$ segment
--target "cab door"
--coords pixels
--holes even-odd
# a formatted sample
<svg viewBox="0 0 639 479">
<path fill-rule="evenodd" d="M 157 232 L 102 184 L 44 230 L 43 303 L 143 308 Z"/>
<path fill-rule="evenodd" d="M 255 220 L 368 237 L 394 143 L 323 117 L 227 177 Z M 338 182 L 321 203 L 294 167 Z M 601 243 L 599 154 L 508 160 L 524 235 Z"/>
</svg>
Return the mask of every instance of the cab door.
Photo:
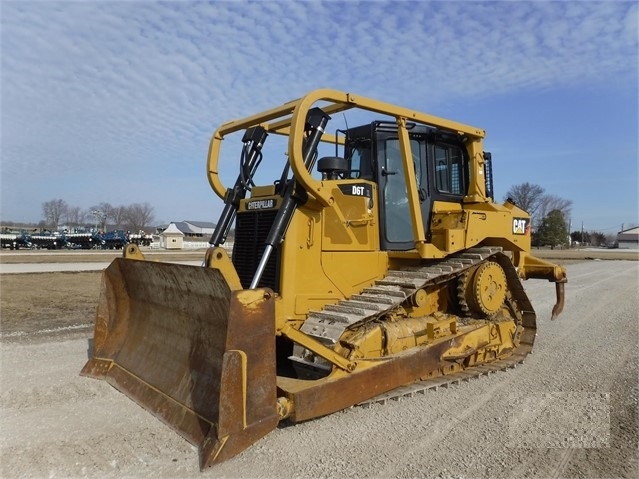
<svg viewBox="0 0 639 479">
<path fill-rule="evenodd" d="M 398 135 L 396 126 L 386 127 L 379 125 L 375 132 L 375 138 L 377 165 L 377 173 L 380 195 L 380 241 L 382 250 L 393 250 L 398 251 L 415 249 L 415 241 L 407 191 L 407 179 L 402 160 Z M 430 216 L 430 202 L 427 189 L 426 144 L 426 136 L 416 132 L 410 132 L 410 148 L 413 161 L 413 171 L 408 173 L 415 175 L 424 223 L 424 230 L 428 231 L 428 223 Z"/>
</svg>

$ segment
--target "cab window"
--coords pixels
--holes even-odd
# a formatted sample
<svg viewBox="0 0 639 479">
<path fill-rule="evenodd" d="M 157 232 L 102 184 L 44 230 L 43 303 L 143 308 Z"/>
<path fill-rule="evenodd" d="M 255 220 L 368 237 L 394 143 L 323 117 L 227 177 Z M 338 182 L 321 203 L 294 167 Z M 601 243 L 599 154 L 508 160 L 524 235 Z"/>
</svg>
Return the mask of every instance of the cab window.
<svg viewBox="0 0 639 479">
<path fill-rule="evenodd" d="M 373 180 L 374 177 L 371 163 L 370 141 L 364 144 L 361 143 L 353 146 L 349 153 L 349 172 L 348 177 L 354 179 L 360 179 Z"/>
<path fill-rule="evenodd" d="M 434 149 L 435 169 L 435 184 L 436 188 L 439 192 L 457 195 L 465 195 L 465 183 L 463 169 L 463 157 L 461 149 L 459 147 L 447 145 L 435 145 Z"/>
</svg>

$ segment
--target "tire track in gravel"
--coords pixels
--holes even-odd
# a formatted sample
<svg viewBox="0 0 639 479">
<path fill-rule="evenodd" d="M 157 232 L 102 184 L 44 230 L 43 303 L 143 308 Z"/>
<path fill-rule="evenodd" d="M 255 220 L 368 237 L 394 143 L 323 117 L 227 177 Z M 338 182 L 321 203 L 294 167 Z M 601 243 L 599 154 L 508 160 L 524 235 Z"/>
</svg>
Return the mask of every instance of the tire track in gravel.
<svg viewBox="0 0 639 479">
<path fill-rule="evenodd" d="M 420 451 L 427 451 L 436 445 L 446 441 L 447 436 L 462 424 L 482 410 L 491 402 L 497 393 L 508 389 L 519 377 L 514 370 L 501 371 L 493 375 L 489 379 L 495 378 L 496 383 L 480 395 L 472 397 L 472 404 L 458 414 L 451 418 L 438 419 L 427 432 L 411 439 L 411 445 L 407 447 L 405 439 L 398 445 L 388 450 L 389 456 L 394 457 L 383 469 L 379 470 L 379 477 L 392 477 L 397 470 L 409 463 L 407 459 Z M 447 391 L 428 391 L 427 394 L 436 394 L 445 395 Z M 463 382 L 454 388 L 460 389 L 468 384 Z M 473 383 L 486 378 L 479 377 L 471 379 Z"/>
<path fill-rule="evenodd" d="M 427 433 L 403 441 L 397 446 L 387 448 L 388 456 L 392 458 L 384 469 L 379 470 L 379 477 L 390 477 L 400 469 L 411 462 L 410 458 L 422 451 L 426 452 L 442 442 L 450 442 L 447 437 L 492 403 L 497 395 L 509 390 L 517 392 L 526 381 L 526 377 L 536 377 L 540 374 L 556 375 L 552 372 L 564 368 L 566 363 L 576 351 L 565 351 L 566 338 L 578 336 L 582 337 L 585 331 L 591 330 L 587 325 L 593 323 L 601 328 L 599 319 L 614 304 L 628 295 L 633 290 L 632 282 L 618 282 L 619 278 L 629 275 L 636 267 L 636 262 L 592 283 L 588 282 L 593 273 L 587 272 L 573 277 L 573 282 L 581 288 L 581 292 L 588 295 L 590 290 L 604 284 L 612 284 L 615 294 L 596 304 L 595 308 L 590 307 L 584 308 L 585 312 L 577 321 L 560 323 L 546 322 L 560 326 L 551 331 L 556 334 L 548 335 L 543 348 L 536 347 L 537 353 L 532 361 L 528 360 L 519 371 L 523 371 L 522 377 L 514 371 L 501 372 L 494 376 L 496 384 L 478 396 L 472 396 L 471 405 L 452 418 L 442 419 L 433 424 Z M 545 460 L 557 465 L 538 477 L 561 477 L 574 454 L 574 449 L 562 450 L 558 463 L 551 457 L 546 456 L 544 450 L 535 451 L 533 456 L 545 456 Z M 512 468 L 510 477 L 524 477 L 526 470 L 530 468 L 530 462 L 524 462 L 521 466 Z M 502 446 L 498 444 L 489 444 L 485 455 L 490 456 L 494 449 Z M 568 359 L 562 358 L 562 354 L 556 355 L 557 351 L 569 355 Z M 621 291 L 616 287 L 619 283 L 625 285 Z M 520 394 L 531 394 L 522 390 Z M 544 469 L 544 464 L 538 464 L 540 468 Z M 561 390 L 557 385 L 552 389 Z M 588 357 L 588 350 L 583 353 Z"/>
<path fill-rule="evenodd" d="M 559 462 L 549 477 L 551 479 L 560 479 L 563 473 L 567 467 L 575 451 L 575 449 L 567 448 L 561 455 Z"/>
<path fill-rule="evenodd" d="M 633 386 L 622 386 L 627 375 L 637 371 L 634 347 L 639 336 L 639 329 L 636 324 L 638 270 L 636 263 L 618 263 L 613 271 L 608 270 L 603 277 L 601 271 L 581 273 L 587 264 L 577 266 L 578 274 L 569 276 L 574 286 L 573 292 L 564 314 L 568 313 L 569 318 L 561 318 L 554 322 L 541 319 L 540 332 L 536 346 L 536 359 L 542 360 L 547 371 L 545 378 L 526 377 L 520 387 L 523 394 L 534 391 L 590 393 L 605 393 L 609 395 L 611 430 L 610 438 L 611 444 L 608 448 L 543 448 L 529 452 L 540 459 L 531 477 L 548 478 L 593 476 L 591 471 L 596 470 L 594 477 L 629 477 L 622 472 L 625 467 L 618 456 L 636 457 L 636 450 L 619 426 L 622 417 L 630 416 L 635 430 L 637 426 L 636 413 L 634 419 L 623 401 Z M 530 467 L 525 463 L 512 470 L 512 477 L 530 477 Z M 590 281 L 595 274 L 601 276 L 597 281 Z"/>
<path fill-rule="evenodd" d="M 575 336 L 575 333 L 581 331 L 587 325 L 593 324 L 597 327 L 600 323 L 599 318 L 605 318 L 613 308 L 610 306 L 619 302 L 632 293 L 631 283 L 625 282 L 620 283 L 627 285 L 622 289 L 615 287 L 611 288 L 611 293 L 604 295 L 599 294 L 601 300 L 597 302 L 593 308 L 591 304 L 582 300 L 592 294 L 592 290 L 596 285 L 607 284 L 612 280 L 623 276 L 627 276 L 628 270 L 624 270 L 608 278 L 603 278 L 596 282 L 581 286 L 579 290 L 575 291 L 577 293 L 571 302 L 571 306 L 578 312 L 584 311 L 575 321 L 568 322 L 564 321 L 560 326 L 564 326 L 559 333 L 551 336 L 550 339 L 555 343 L 562 344 L 568 336 Z M 563 321 L 561 315 L 556 321 Z M 583 305 L 588 303 L 588 307 Z"/>
</svg>

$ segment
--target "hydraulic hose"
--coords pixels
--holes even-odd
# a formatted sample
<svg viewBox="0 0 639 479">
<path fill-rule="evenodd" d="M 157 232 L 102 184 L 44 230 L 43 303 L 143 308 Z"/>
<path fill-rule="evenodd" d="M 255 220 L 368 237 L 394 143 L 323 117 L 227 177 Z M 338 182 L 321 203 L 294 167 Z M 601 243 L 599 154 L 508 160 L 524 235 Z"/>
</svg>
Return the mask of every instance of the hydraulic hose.
<svg viewBox="0 0 639 479">
<path fill-rule="evenodd" d="M 264 128 L 260 126 L 256 126 L 247 129 L 242 140 L 244 144 L 242 151 L 242 155 L 240 167 L 240 172 L 233 188 L 227 189 L 224 201 L 224 207 L 209 243 L 214 246 L 218 246 L 224 243 L 237 212 L 241 200 L 244 198 L 252 183 L 252 179 L 261 160 L 262 156 L 261 150 L 268 134 Z"/>
<path fill-rule="evenodd" d="M 283 200 L 280 208 L 277 213 L 265 242 L 265 249 L 250 285 L 250 289 L 257 288 L 272 252 L 282 241 L 295 210 L 299 204 L 303 204 L 306 200 L 306 191 L 298 191 L 298 185 L 294 177 L 287 182 L 283 192 Z M 303 147 L 303 161 L 307 169 L 311 170 L 317 156 L 317 148 L 330 117 L 319 108 L 315 107 L 308 111 L 306 122 L 306 129 L 308 135 Z"/>
</svg>

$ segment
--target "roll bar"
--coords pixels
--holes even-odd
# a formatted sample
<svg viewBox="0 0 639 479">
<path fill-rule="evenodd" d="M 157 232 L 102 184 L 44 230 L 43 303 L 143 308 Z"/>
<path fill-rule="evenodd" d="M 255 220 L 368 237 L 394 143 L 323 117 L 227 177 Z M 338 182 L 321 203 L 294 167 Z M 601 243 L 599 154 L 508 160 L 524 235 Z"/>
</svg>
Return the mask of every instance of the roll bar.
<svg viewBox="0 0 639 479">
<path fill-rule="evenodd" d="M 323 102 L 321 108 L 327 115 L 355 108 L 395 117 L 399 126 L 408 121 L 415 122 L 452 131 L 465 136 L 472 140 L 479 140 L 485 137 L 485 130 L 478 128 L 365 97 L 330 89 L 319 89 L 310 92 L 304 96 L 275 108 L 241 119 L 231 121 L 223 124 L 214 132 L 210 144 L 207 166 L 207 174 L 210 184 L 215 192 L 220 198 L 224 198 L 227 190 L 219 176 L 219 157 L 222 141 L 226 135 L 259 125 L 269 133 L 284 135 L 289 137 L 288 148 L 288 157 L 295 178 L 308 194 L 325 207 L 331 203 L 331 190 L 319 180 L 315 179 L 305 165 L 303 152 L 304 126 L 308 112 L 317 102 Z M 322 139 L 323 142 L 333 142 L 337 139 L 332 135 L 325 134 Z"/>
</svg>

